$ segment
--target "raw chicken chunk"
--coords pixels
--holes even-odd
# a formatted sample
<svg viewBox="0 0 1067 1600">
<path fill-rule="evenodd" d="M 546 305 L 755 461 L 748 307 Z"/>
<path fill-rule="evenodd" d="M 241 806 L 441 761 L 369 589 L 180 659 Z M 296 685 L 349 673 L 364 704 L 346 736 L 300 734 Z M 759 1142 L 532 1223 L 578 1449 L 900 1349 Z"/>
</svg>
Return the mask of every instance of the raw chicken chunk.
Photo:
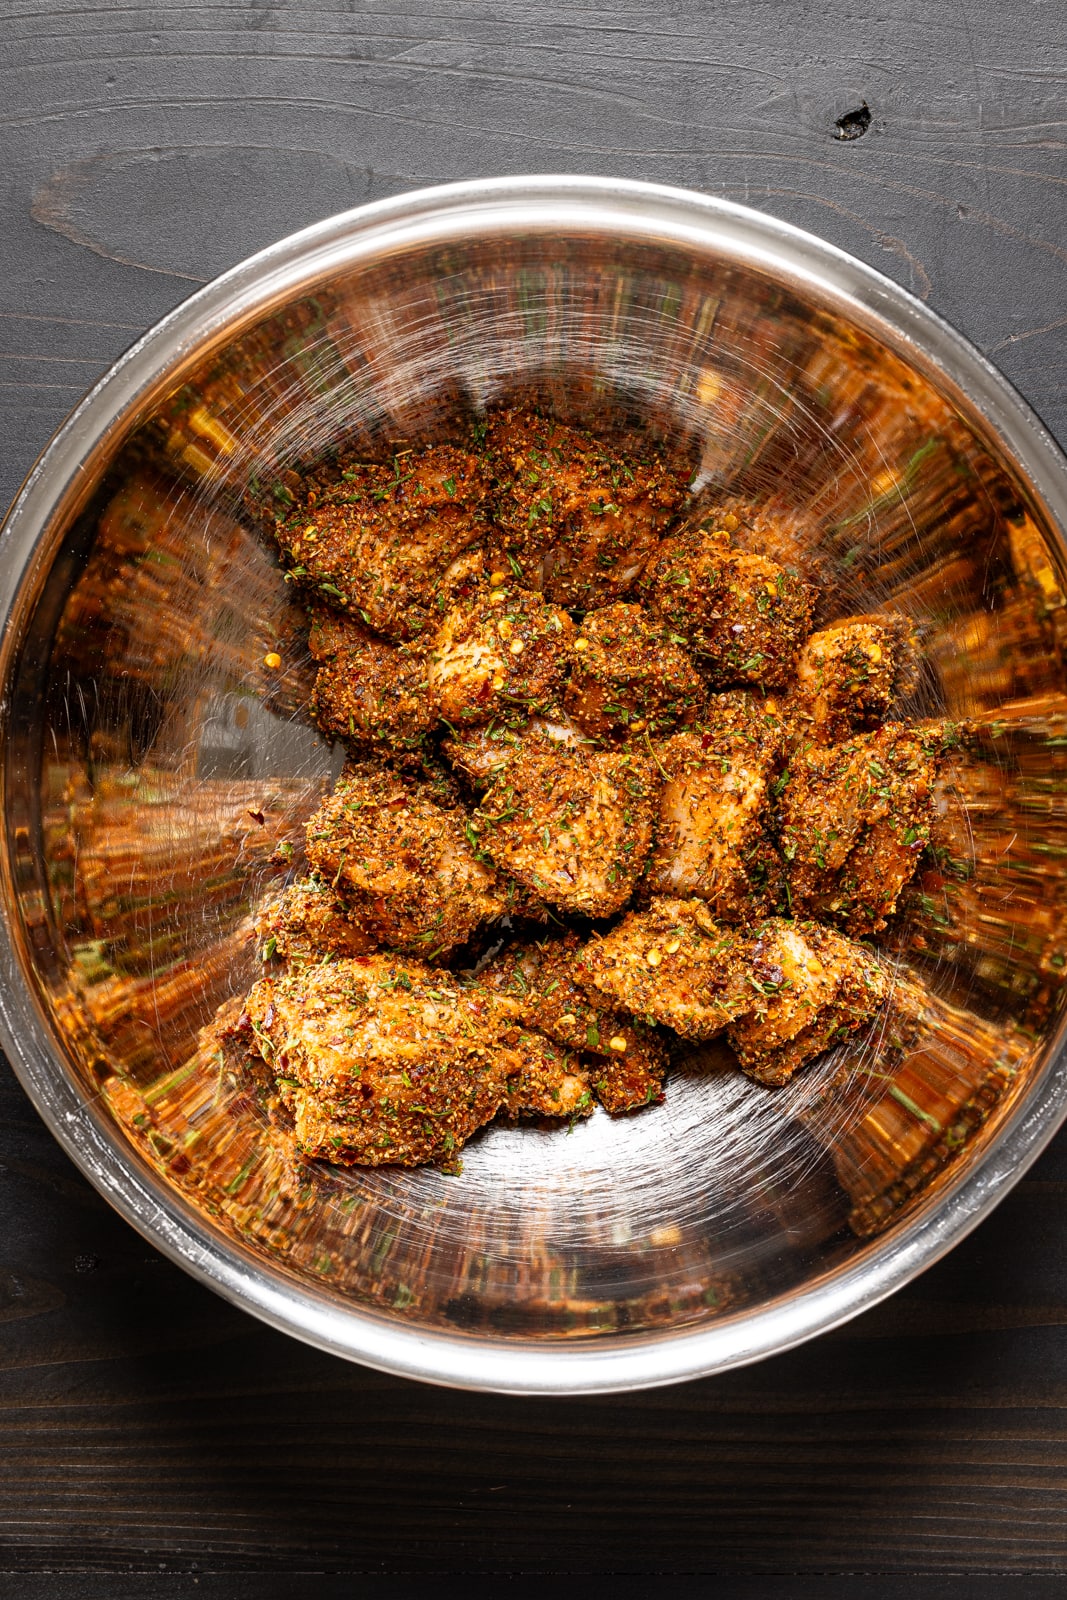
<svg viewBox="0 0 1067 1600">
<path fill-rule="evenodd" d="M 394 645 L 378 637 L 356 619 L 324 607 L 311 608 L 310 652 L 319 665 L 311 711 L 326 736 L 344 739 L 350 744 L 401 758 L 421 753 L 436 720 L 427 692 L 427 663 L 425 651 L 419 645 Z"/>
<path fill-rule="evenodd" d="M 345 1165 L 394 1163 L 409 1166 L 448 1159 L 506 1103 L 509 1076 L 519 1078 L 525 1068 L 521 1055 L 498 1041 L 498 1019 L 484 1003 L 445 973 L 389 953 L 274 973 L 254 986 L 239 1027 L 275 1076 L 281 1096 L 294 1117 L 297 1144 L 305 1154 Z"/>
<path fill-rule="evenodd" d="M 321 960 L 325 955 L 345 957 L 362 955 L 375 948 L 375 941 L 362 925 L 352 917 L 349 907 L 328 883 L 313 874 L 290 885 L 278 899 L 268 904 L 256 919 L 256 929 L 263 941 L 262 956 L 265 961 L 276 956 L 297 964 Z"/>
<path fill-rule="evenodd" d="M 442 744 L 443 753 L 452 765 L 466 776 L 476 786 L 484 786 L 502 773 L 512 760 L 523 751 L 537 750 L 544 754 L 589 752 L 595 747 L 564 712 L 553 712 L 551 717 L 534 717 L 523 724 L 515 725 L 510 719 L 488 724 L 456 729 Z"/>
<path fill-rule="evenodd" d="M 746 1074 L 767 1085 L 781 1086 L 797 1071 L 870 1019 L 888 995 L 888 978 L 871 950 L 816 923 L 771 919 L 762 925 L 748 944 L 746 960 L 756 1006 L 731 1024 L 726 1034 Z"/>
<path fill-rule="evenodd" d="M 497 775 L 474 814 L 473 827 L 479 846 L 495 864 L 559 909 L 594 916 L 608 916 L 626 904 L 649 850 L 658 778 L 652 763 L 639 753 L 547 751 L 524 748 Z"/>
<path fill-rule="evenodd" d="M 520 1058 L 521 1067 L 508 1078 L 507 1108 L 512 1116 L 530 1115 L 573 1118 L 590 1116 L 594 1108 L 589 1071 L 569 1050 L 532 1029 L 522 1028 L 503 1034 L 509 1048 Z"/>
<path fill-rule="evenodd" d="M 574 641 L 575 665 L 564 703 L 576 723 L 592 737 L 602 737 L 620 729 L 651 735 L 668 731 L 677 724 L 694 721 L 707 699 L 704 684 L 677 637 L 670 634 L 669 627 L 638 604 L 621 602 L 587 614 Z"/>
<path fill-rule="evenodd" d="M 728 532 L 699 529 L 665 540 L 642 577 L 641 594 L 676 634 L 685 639 L 714 687 L 751 683 L 781 688 L 794 674 L 799 649 L 810 631 L 813 596 L 808 586 L 792 571 L 763 556 L 732 549 Z"/>
<path fill-rule="evenodd" d="M 792 756 L 782 802 L 782 849 L 787 862 L 794 913 L 830 920 L 856 936 L 879 932 L 895 909 L 900 893 L 912 877 L 929 838 L 936 773 L 943 731 L 939 725 L 920 730 L 895 723 L 835 746 L 810 745 Z"/>
<path fill-rule="evenodd" d="M 915 687 L 920 662 L 914 629 L 909 619 L 900 614 L 886 613 L 845 618 L 810 636 L 799 655 L 795 688 L 790 700 L 790 711 L 811 737 L 821 743 L 835 743 L 883 721 L 894 701 Z"/>
<path fill-rule="evenodd" d="M 582 951 L 577 935 L 570 933 L 540 942 L 513 945 L 496 957 L 480 973 L 477 981 L 520 1021 L 586 1057 L 597 1099 L 612 1113 L 634 1109 L 660 1099 L 668 1055 L 662 1043 L 650 1029 L 614 1008 L 598 990 L 588 993 L 578 984 L 574 970 Z"/>
<path fill-rule="evenodd" d="M 486 534 L 485 500 L 489 484 L 484 468 L 474 455 L 449 444 L 398 453 L 390 465 L 350 462 L 333 482 L 305 489 L 295 507 L 274 516 L 274 532 L 294 580 L 393 639 L 415 639 L 435 625 L 469 547 Z"/>
<path fill-rule="evenodd" d="M 658 898 L 645 911 L 631 911 L 605 936 L 590 940 L 575 963 L 575 976 L 591 996 L 596 992 L 651 1023 L 662 1024 L 691 1039 L 711 1039 L 751 1006 L 752 994 L 747 978 L 747 956 L 742 934 L 715 922 L 703 901 Z"/>
<path fill-rule="evenodd" d="M 428 677 L 430 696 L 437 714 L 450 724 L 485 723 L 502 716 L 512 720 L 550 709 L 563 694 L 574 627 L 569 615 L 530 590 L 520 588 L 496 571 L 488 588 L 481 586 L 468 598 L 458 599 L 442 623 L 431 645 Z"/>
<path fill-rule="evenodd" d="M 353 918 L 378 942 L 410 954 L 436 959 L 465 942 L 480 923 L 504 915 L 513 896 L 472 844 L 465 815 L 437 803 L 426 783 L 362 766 L 342 777 L 335 789 L 307 824 L 307 851 L 312 867 L 351 905 Z"/>
<path fill-rule="evenodd" d="M 656 746 L 655 755 L 665 781 L 660 797 L 654 843 L 642 887 L 653 894 L 706 900 L 713 917 L 731 923 L 765 916 L 781 887 L 781 863 L 767 828 L 774 784 L 786 730 L 774 704 L 737 691 L 710 698 L 705 723 L 682 731 Z"/>
<path fill-rule="evenodd" d="M 622 457 L 585 431 L 524 410 L 507 410 L 490 418 L 486 439 L 494 480 L 493 499 L 497 542 L 521 582 L 542 590 L 554 603 L 587 610 L 618 598 L 629 590 L 688 491 L 688 473 L 673 468 L 652 449 Z"/>
</svg>

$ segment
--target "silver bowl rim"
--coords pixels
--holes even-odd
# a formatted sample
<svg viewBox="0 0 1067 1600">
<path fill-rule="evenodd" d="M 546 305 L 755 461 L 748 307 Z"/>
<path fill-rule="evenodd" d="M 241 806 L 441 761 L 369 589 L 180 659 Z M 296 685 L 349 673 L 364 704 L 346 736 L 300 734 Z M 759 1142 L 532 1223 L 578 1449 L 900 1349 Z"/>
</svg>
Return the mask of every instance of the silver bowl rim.
<svg viewBox="0 0 1067 1600">
<path fill-rule="evenodd" d="M 50 553 L 43 535 L 93 486 L 93 468 L 178 375 L 271 307 L 360 260 L 457 235 L 600 229 L 732 259 L 802 289 L 868 331 L 936 383 L 986 442 L 1001 449 L 1058 535 L 1061 559 L 1067 557 L 1067 461 L 1041 421 L 998 370 L 947 322 L 893 281 L 829 243 L 772 216 L 685 189 L 620 179 L 551 175 L 469 181 L 423 189 L 340 213 L 277 242 L 209 283 L 146 332 L 88 392 L 36 462 L 0 530 L 0 717 L 9 716 L 7 685 L 34 579 Z M 1048 1040 L 1044 1061 L 995 1136 L 937 1195 L 844 1268 L 835 1269 L 760 1308 L 693 1329 L 542 1343 L 420 1328 L 365 1307 L 342 1304 L 215 1229 L 153 1171 L 64 1067 L 40 1002 L 20 963 L 9 866 L 4 862 L 4 913 L 0 930 L 0 1042 L 29 1097 L 67 1154 L 114 1208 L 153 1245 L 227 1300 L 314 1347 L 382 1371 L 451 1387 L 515 1394 L 575 1394 L 637 1390 L 722 1372 L 787 1350 L 871 1308 L 943 1256 L 983 1219 L 1035 1160 L 1067 1117 L 1067 1021 Z"/>
</svg>

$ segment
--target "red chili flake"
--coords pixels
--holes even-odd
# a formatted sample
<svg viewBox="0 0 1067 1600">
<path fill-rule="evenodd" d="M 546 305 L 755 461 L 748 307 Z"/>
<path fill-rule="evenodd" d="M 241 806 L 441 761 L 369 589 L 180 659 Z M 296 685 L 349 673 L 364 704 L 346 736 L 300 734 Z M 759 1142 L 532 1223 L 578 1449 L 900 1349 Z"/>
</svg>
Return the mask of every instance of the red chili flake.
<svg viewBox="0 0 1067 1600">
<path fill-rule="evenodd" d="M 254 810 L 251 808 L 247 808 L 247 814 L 251 817 L 253 821 L 262 826 L 265 821 L 265 817 L 263 811 L 259 810 Z"/>
<path fill-rule="evenodd" d="M 262 1024 L 264 1031 L 269 1031 L 272 1027 L 275 1015 L 273 1003 L 270 1003 L 264 1015 Z"/>
</svg>

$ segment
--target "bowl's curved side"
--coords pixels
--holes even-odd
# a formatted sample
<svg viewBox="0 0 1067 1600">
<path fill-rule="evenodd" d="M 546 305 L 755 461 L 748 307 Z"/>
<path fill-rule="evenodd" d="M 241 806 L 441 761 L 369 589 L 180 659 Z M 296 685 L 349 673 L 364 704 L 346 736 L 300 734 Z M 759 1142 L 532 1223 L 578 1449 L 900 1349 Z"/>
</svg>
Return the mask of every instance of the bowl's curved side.
<svg viewBox="0 0 1067 1600">
<path fill-rule="evenodd" d="M 516 1393 L 596 1392 L 669 1383 L 759 1359 L 837 1325 L 892 1292 L 945 1252 L 982 1218 L 1038 1154 L 1067 1116 L 1067 1077 L 1061 1024 L 1043 1026 L 1041 1058 L 989 1137 L 890 1233 L 849 1259 L 841 1255 L 755 1308 L 728 1309 L 713 1321 L 554 1343 L 416 1325 L 371 1305 L 346 1303 L 220 1229 L 123 1137 L 105 1107 L 63 1063 L 45 973 L 51 956 L 45 916 L 31 905 L 41 815 L 31 797 L 43 717 L 41 704 L 14 690 L 32 620 L 38 628 L 58 553 L 129 433 L 211 357 L 278 309 L 346 275 L 481 240 L 490 252 L 517 240 L 590 239 L 629 242 L 782 287 L 880 345 L 928 382 L 1005 468 L 1028 515 L 1051 546 L 1053 567 L 1067 566 L 1067 465 L 1041 423 L 993 367 L 940 318 L 879 274 L 806 234 L 739 206 L 667 188 L 597 179 L 545 178 L 452 185 L 362 207 L 284 240 L 207 286 L 138 341 L 81 403 L 32 471 L 0 534 L 0 612 L 7 622 L 0 648 L 7 832 L 0 870 L 5 916 L 0 948 L 0 1041 L 37 1108 L 75 1162 L 126 1218 L 165 1253 L 231 1300 L 274 1325 L 333 1353 L 427 1381 Z"/>
</svg>

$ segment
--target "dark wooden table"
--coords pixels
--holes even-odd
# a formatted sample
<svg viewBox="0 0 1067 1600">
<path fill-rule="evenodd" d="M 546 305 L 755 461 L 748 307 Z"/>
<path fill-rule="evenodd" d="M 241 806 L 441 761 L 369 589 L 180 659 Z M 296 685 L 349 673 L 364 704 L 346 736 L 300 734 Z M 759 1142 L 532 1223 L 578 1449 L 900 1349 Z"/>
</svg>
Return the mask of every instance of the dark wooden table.
<svg viewBox="0 0 1067 1600">
<path fill-rule="evenodd" d="M 1067 1593 L 1067 1143 L 1063 1136 L 975 1235 L 909 1289 L 830 1338 L 731 1376 L 628 1397 L 538 1403 L 433 1390 L 345 1365 L 271 1332 L 187 1279 L 117 1219 L 60 1152 L 0 1062 L 0 1570 L 0 1592 L 21 1596 L 416 1594 L 435 1573 L 624 1574 L 612 1594 L 649 1594 L 654 1574 L 722 1575 L 663 1584 L 676 1595 L 1042 1597 Z M 671 181 L 747 202 L 826 236 L 924 297 L 992 356 L 1067 445 L 1067 14 L 1057 0 L 665 0 L 653 5 L 592 0 L 171 0 L 3 0 L 0 4 L 0 405 L 0 497 L 4 502 L 81 391 L 143 330 L 200 283 L 281 234 L 364 200 L 455 177 L 520 172 L 593 172 Z M 531 1577 L 503 1584 L 504 1594 L 534 1593 Z"/>
</svg>

